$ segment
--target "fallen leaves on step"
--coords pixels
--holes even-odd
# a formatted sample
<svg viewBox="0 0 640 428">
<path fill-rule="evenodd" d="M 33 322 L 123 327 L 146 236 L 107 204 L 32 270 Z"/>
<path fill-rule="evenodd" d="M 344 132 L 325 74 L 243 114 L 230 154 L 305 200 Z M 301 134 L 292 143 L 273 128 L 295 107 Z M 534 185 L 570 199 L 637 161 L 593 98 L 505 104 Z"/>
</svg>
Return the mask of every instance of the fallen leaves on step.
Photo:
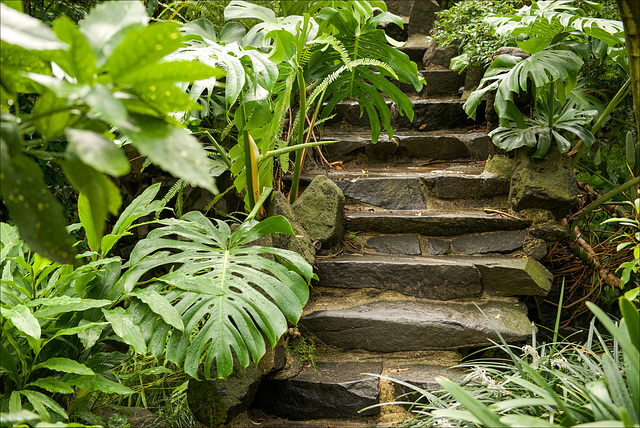
<svg viewBox="0 0 640 428">
<path fill-rule="evenodd" d="M 409 371 L 411 370 L 408 368 L 401 368 L 397 369 L 389 369 L 388 371 L 393 373 Z"/>
<path fill-rule="evenodd" d="M 340 170 L 344 169 L 344 166 L 342 162 L 340 161 L 335 161 L 337 162 L 332 162 L 328 164 L 329 166 L 330 167 L 335 169 Z"/>
</svg>

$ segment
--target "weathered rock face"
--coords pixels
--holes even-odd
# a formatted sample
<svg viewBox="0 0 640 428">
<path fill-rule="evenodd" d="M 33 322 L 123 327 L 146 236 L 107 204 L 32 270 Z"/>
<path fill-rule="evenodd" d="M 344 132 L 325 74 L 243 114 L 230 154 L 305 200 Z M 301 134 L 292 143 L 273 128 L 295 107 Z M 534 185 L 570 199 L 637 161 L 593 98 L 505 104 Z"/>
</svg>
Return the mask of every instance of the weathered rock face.
<svg viewBox="0 0 640 428">
<path fill-rule="evenodd" d="M 262 374 L 261 370 L 251 363 L 246 369 L 238 368 L 225 379 L 201 380 L 190 379 L 187 391 L 187 399 L 189 407 L 197 421 L 207 427 L 214 428 L 230 422 L 234 417 L 247 410 L 254 398 L 259 386 Z M 203 366 L 198 373 L 200 379 L 204 378 Z M 215 364 L 212 364 L 212 373 L 215 377 Z M 238 360 L 234 361 L 235 367 L 240 367 Z"/>
<path fill-rule="evenodd" d="M 318 362 L 316 371 L 312 367 L 307 368 L 296 377 L 286 380 L 265 380 L 253 406 L 259 408 L 270 414 L 286 417 L 293 420 L 303 420 L 347 417 L 358 415 L 359 410 L 377 403 L 378 395 L 378 378 L 361 374 L 366 373 L 380 374 L 382 370 L 382 362 L 359 363 L 355 362 Z M 380 408 L 375 408 L 359 414 L 369 415 L 378 413 Z"/>
<path fill-rule="evenodd" d="M 431 42 L 425 52 L 423 59 L 423 63 L 426 68 L 436 67 L 445 69 L 449 69 L 450 62 L 453 57 L 457 56 L 458 52 L 459 43 L 455 43 L 444 47 L 438 47 L 438 42 Z"/>
<path fill-rule="evenodd" d="M 552 147 L 543 159 L 535 159 L 530 156 L 527 150 L 519 150 L 516 154 L 516 162 L 511 181 L 509 200 L 514 210 L 518 211 L 523 209 L 534 208 L 550 210 L 558 218 L 564 218 L 578 202 L 578 192 L 576 176 L 573 171 L 570 158 L 565 154 L 561 154 L 556 148 Z"/>
<path fill-rule="evenodd" d="M 414 1 L 409 18 L 410 32 L 410 36 L 414 34 L 427 35 L 430 33 L 433 28 L 434 24 L 437 20 L 436 12 L 440 11 L 440 6 L 436 0 L 420 0 L 418 1 Z"/>
<path fill-rule="evenodd" d="M 420 243 L 416 234 L 405 234 L 403 235 L 382 235 L 374 237 L 368 240 L 365 246 L 365 248 L 374 250 L 380 253 L 389 254 L 416 255 L 421 255 Z"/>
<path fill-rule="evenodd" d="M 470 94 L 478 88 L 479 84 L 483 77 L 485 72 L 485 68 L 480 66 L 474 66 L 467 69 L 464 85 L 464 91 L 461 98 L 465 100 L 469 97 Z"/>
<path fill-rule="evenodd" d="M 325 176 L 321 175 L 313 179 L 308 187 L 292 206 L 296 218 L 304 224 L 308 233 L 312 239 L 320 241 L 324 248 L 329 248 L 340 241 L 344 232 L 346 221 L 344 209 L 345 201 L 344 195 L 335 183 Z"/>
<path fill-rule="evenodd" d="M 315 257 L 316 253 L 312 239 L 297 219 L 287 199 L 281 192 L 277 191 L 274 195 L 268 211 L 269 216 L 281 215 L 287 219 L 291 225 L 294 232 L 295 236 L 285 234 L 281 234 L 273 237 L 272 241 L 274 247 L 290 250 L 300 254 L 307 261 L 311 264 L 315 264 Z"/>
</svg>

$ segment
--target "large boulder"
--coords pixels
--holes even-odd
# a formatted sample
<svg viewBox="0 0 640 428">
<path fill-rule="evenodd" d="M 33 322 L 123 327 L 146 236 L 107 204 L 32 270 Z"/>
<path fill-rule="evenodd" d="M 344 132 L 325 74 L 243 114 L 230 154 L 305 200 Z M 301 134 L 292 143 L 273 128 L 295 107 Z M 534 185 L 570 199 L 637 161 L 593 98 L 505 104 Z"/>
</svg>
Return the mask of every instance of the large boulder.
<svg viewBox="0 0 640 428">
<path fill-rule="evenodd" d="M 313 245 L 313 241 L 311 237 L 297 219 L 286 197 L 281 192 L 277 191 L 274 195 L 268 210 L 268 216 L 281 215 L 287 219 L 291 225 L 295 235 L 281 234 L 272 238 L 272 243 L 274 247 L 290 250 L 299 254 L 312 265 L 315 263 L 316 250 Z"/>
<path fill-rule="evenodd" d="M 321 242 L 323 248 L 328 248 L 340 242 L 344 233 L 346 222 L 346 218 L 344 210 L 345 200 L 344 195 L 338 186 L 324 175 L 319 175 L 313 179 L 307 188 L 291 207 L 297 219 L 302 222 L 311 238 Z"/>
<path fill-rule="evenodd" d="M 246 369 L 242 369 L 238 361 L 234 357 L 234 371 L 227 378 L 210 380 L 190 380 L 187 391 L 187 403 L 196 420 L 206 427 L 211 428 L 218 427 L 230 422 L 233 418 L 248 409 L 256 394 L 262 377 L 262 371 L 251 363 Z M 204 379 L 204 370 L 202 365 L 197 373 L 200 379 Z M 215 378 L 216 370 L 214 361 L 210 374 Z"/>
<path fill-rule="evenodd" d="M 519 149 L 515 157 L 515 164 L 511 181 L 509 198 L 512 208 L 517 211 L 532 208 L 549 210 L 557 219 L 564 218 L 578 202 L 578 195 L 577 180 L 572 168 L 571 159 L 565 154 L 560 153 L 557 148 L 552 147 L 543 159 L 533 159 L 529 150 L 525 149 Z"/>
<path fill-rule="evenodd" d="M 422 59 L 425 68 L 432 68 L 449 69 L 450 63 L 452 58 L 458 55 L 459 42 L 455 42 L 450 45 L 440 48 L 438 42 L 434 41 L 429 42 Z"/>
<path fill-rule="evenodd" d="M 410 35 L 418 34 L 427 36 L 431 31 L 433 29 L 434 25 L 438 18 L 436 12 L 440 12 L 440 6 L 436 0 L 420 0 L 418 1 L 414 1 L 409 17 L 409 31 Z"/>
</svg>

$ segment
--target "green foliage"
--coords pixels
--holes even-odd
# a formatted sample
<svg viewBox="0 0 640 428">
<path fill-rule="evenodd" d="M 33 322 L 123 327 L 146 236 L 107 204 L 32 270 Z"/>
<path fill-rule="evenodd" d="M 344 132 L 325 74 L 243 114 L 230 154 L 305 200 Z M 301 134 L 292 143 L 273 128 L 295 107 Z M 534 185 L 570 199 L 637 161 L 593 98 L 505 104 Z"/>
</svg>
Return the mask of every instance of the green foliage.
<svg viewBox="0 0 640 428">
<path fill-rule="evenodd" d="M 632 248 L 633 252 L 633 259 L 621 264 L 618 270 L 622 270 L 621 279 L 620 283 L 622 288 L 631 281 L 631 286 L 640 287 L 638 278 L 640 270 L 640 198 L 637 198 L 634 202 L 630 201 L 623 202 L 630 206 L 633 217 L 622 217 L 607 219 L 602 223 L 616 223 L 623 227 L 628 227 L 621 236 L 626 241 L 617 245 L 617 251 Z"/>
<path fill-rule="evenodd" d="M 613 337 L 613 344 L 602 336 L 595 326 L 595 317 L 592 322 L 587 342 L 581 345 L 569 342 L 555 342 L 536 346 L 535 342 L 520 349 L 503 343 L 497 347 L 511 358 L 504 360 L 483 360 L 460 365 L 465 370 L 455 382 L 442 378 L 437 379 L 443 390 L 430 392 L 413 387 L 422 397 L 421 403 L 413 403 L 413 410 L 422 415 L 406 423 L 405 426 L 440 427 L 444 426 L 479 427 L 506 427 L 525 426 L 548 427 L 575 426 L 628 427 L 639 426 L 640 398 L 638 326 L 640 322 L 638 309 L 628 299 L 620 298 L 619 303 L 623 318 L 617 325 L 604 312 L 591 303 L 586 303 L 600 322 Z"/>
<path fill-rule="evenodd" d="M 296 323 L 308 298 L 307 283 L 313 275 L 311 267 L 299 254 L 284 250 L 258 246 L 247 246 L 250 242 L 272 233 L 285 231 L 293 233 L 283 217 L 270 217 L 259 223 L 253 220 L 246 221 L 232 233 L 228 225 L 217 220 L 215 225 L 197 211 L 185 214 L 181 219 L 159 220 L 162 227 L 155 229 L 133 249 L 129 263 L 129 269 L 118 283 L 134 299 L 128 311 L 142 328 L 147 345 L 154 355 L 159 356 L 166 350 L 167 359 L 184 368 L 185 372 L 196 378 L 200 361 L 205 358 L 205 376 L 209 378 L 211 363 L 215 358 L 218 378 L 230 374 L 233 368 L 232 349 L 244 368 L 252 361 L 257 362 L 265 351 L 263 333 L 274 346 L 287 327 L 287 321 Z M 171 272 L 155 279 L 141 292 L 132 289 L 144 274 L 161 266 L 176 266 Z M 275 255 L 285 261 L 285 265 L 276 262 L 265 256 L 269 254 Z M 159 300 L 165 298 L 172 306 L 155 304 L 152 298 Z"/>
<path fill-rule="evenodd" d="M 158 165 L 173 174 L 214 192 L 216 188 L 209 173 L 209 160 L 198 141 L 169 117 L 169 113 L 194 108 L 192 100 L 173 85 L 177 82 L 190 82 L 220 75 L 220 71 L 199 63 L 190 64 L 164 61 L 163 57 L 179 48 L 183 42 L 175 23 L 150 24 L 142 2 L 107 2 L 96 7 L 76 26 L 66 15 L 56 18 L 51 30 L 39 21 L 2 4 L 2 67 L 0 96 L 2 112 L 2 195 L 11 217 L 16 223 L 24 240 L 44 257 L 60 262 L 72 262 L 74 252 L 66 232 L 61 206 L 46 189 L 39 166 L 32 160 L 32 156 L 53 160 L 61 165 L 66 177 L 79 192 L 87 196 L 87 203 L 93 218 L 93 232 L 99 240 L 104 232 L 106 215 L 117 213 L 121 203 L 119 192 L 106 175 L 118 176 L 130 171 L 127 159 L 119 145 L 126 141 Z M 18 94 L 37 94 L 38 98 L 30 114 L 20 112 Z M 63 137 L 69 140 L 64 154 L 48 151 L 49 142 Z M 40 230 L 33 230 L 33 225 L 40 225 Z"/>
<path fill-rule="evenodd" d="M 595 139 L 592 133 L 585 127 L 598 112 L 591 109 L 593 102 L 578 85 L 578 74 L 584 63 L 591 56 L 590 41 L 594 39 L 599 41 L 599 56 L 607 55 L 628 69 L 622 23 L 599 18 L 585 17 L 583 11 L 572 5 L 573 1 L 555 0 L 535 2 L 530 6 L 524 6 L 514 15 L 488 17 L 484 20 L 493 27 L 497 35 L 514 37 L 519 47 L 530 56 L 524 59 L 508 55 L 501 55 L 489 67 L 477 90 L 471 94 L 464 106 L 466 112 L 473 117 L 481 99 L 487 92 L 496 90 L 495 108 L 500 120 L 500 127 L 490 133 L 495 144 L 507 150 L 524 146 L 537 147 L 534 157 L 543 157 L 552 143 L 556 143 L 561 152 L 567 152 L 572 148 L 571 140 L 580 141 L 589 147 Z M 533 118 L 527 121 L 517 107 L 514 97 L 521 92 L 533 92 Z M 570 138 L 573 133 L 577 138 Z"/>
<path fill-rule="evenodd" d="M 459 42 L 458 50 L 460 55 L 452 59 L 450 67 L 455 70 L 463 70 L 475 66 L 488 66 L 491 62 L 497 49 L 503 46 L 513 45 L 513 39 L 508 36 L 500 36 L 493 33 L 490 26 L 482 19 L 491 14 L 509 14 L 515 11 L 514 7 L 522 6 L 522 1 L 486 0 L 464 0 L 455 3 L 452 7 L 436 12 L 439 21 L 436 21 L 432 39 L 439 43 L 440 48 Z"/>
</svg>

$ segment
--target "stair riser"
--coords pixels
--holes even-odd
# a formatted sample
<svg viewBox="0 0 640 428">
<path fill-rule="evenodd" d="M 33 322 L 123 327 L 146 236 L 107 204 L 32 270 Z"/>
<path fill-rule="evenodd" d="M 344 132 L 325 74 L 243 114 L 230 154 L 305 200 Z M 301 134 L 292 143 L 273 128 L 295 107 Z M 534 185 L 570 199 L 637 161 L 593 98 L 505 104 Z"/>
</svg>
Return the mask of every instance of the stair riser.
<svg viewBox="0 0 640 428">
<path fill-rule="evenodd" d="M 345 163 L 355 159 L 372 164 L 407 163 L 415 162 L 466 160 L 482 161 L 487 159 L 491 142 L 485 133 L 438 135 L 429 134 L 419 135 L 408 135 L 395 134 L 392 140 L 386 139 L 386 134 L 378 140 L 377 144 L 372 144 L 370 138 L 346 137 L 333 137 L 330 130 L 326 130 L 324 139 L 328 141 L 339 140 L 338 142 L 324 146 L 323 154 L 330 163 L 339 161 Z"/>
<path fill-rule="evenodd" d="M 392 302 L 376 302 L 376 304 L 360 306 L 344 310 L 331 310 L 312 312 L 303 316 L 300 324 L 324 343 L 344 349 L 361 349 L 377 352 L 415 351 L 464 349 L 487 346 L 493 341 L 500 341 L 498 336 L 482 313 L 471 304 L 464 305 L 448 304 L 412 305 L 407 303 L 399 304 Z M 494 305 L 481 305 L 480 307 L 497 330 L 507 342 L 518 342 L 530 339 L 531 329 L 524 304 L 511 302 Z"/>
<path fill-rule="evenodd" d="M 411 101 L 414 112 L 413 122 L 405 116 L 400 115 L 396 105 L 388 101 L 387 105 L 391 110 L 391 124 L 395 132 L 411 130 L 426 132 L 447 129 L 453 129 L 480 124 L 484 121 L 484 103 L 478 107 L 476 120 L 469 118 L 462 108 L 463 101 L 456 99 L 447 99 L 443 100 L 435 99 L 421 99 Z M 366 110 L 361 113 L 358 103 L 354 101 L 346 101 L 336 105 L 333 112 L 335 116 L 328 124 L 338 123 L 344 121 L 352 126 L 365 127 L 371 126 Z"/>
<path fill-rule="evenodd" d="M 365 288 L 371 288 L 397 291 L 405 295 L 438 300 L 450 300 L 460 298 L 476 297 L 480 295 L 483 289 L 479 272 L 472 264 L 443 264 L 436 261 L 429 263 L 395 262 L 380 263 L 376 261 L 359 263 L 350 261 L 328 260 L 320 260 L 318 266 L 321 286 L 350 289 Z"/>
<path fill-rule="evenodd" d="M 460 88 L 464 86 L 465 78 L 465 73 L 460 74 L 456 71 L 452 70 L 419 70 L 418 73 L 426 80 L 426 85 L 420 93 L 421 95 L 426 96 L 448 94 L 457 94 Z M 416 94 L 415 88 L 412 85 L 400 82 L 394 79 L 387 78 L 402 91 L 408 94 Z"/>
</svg>

